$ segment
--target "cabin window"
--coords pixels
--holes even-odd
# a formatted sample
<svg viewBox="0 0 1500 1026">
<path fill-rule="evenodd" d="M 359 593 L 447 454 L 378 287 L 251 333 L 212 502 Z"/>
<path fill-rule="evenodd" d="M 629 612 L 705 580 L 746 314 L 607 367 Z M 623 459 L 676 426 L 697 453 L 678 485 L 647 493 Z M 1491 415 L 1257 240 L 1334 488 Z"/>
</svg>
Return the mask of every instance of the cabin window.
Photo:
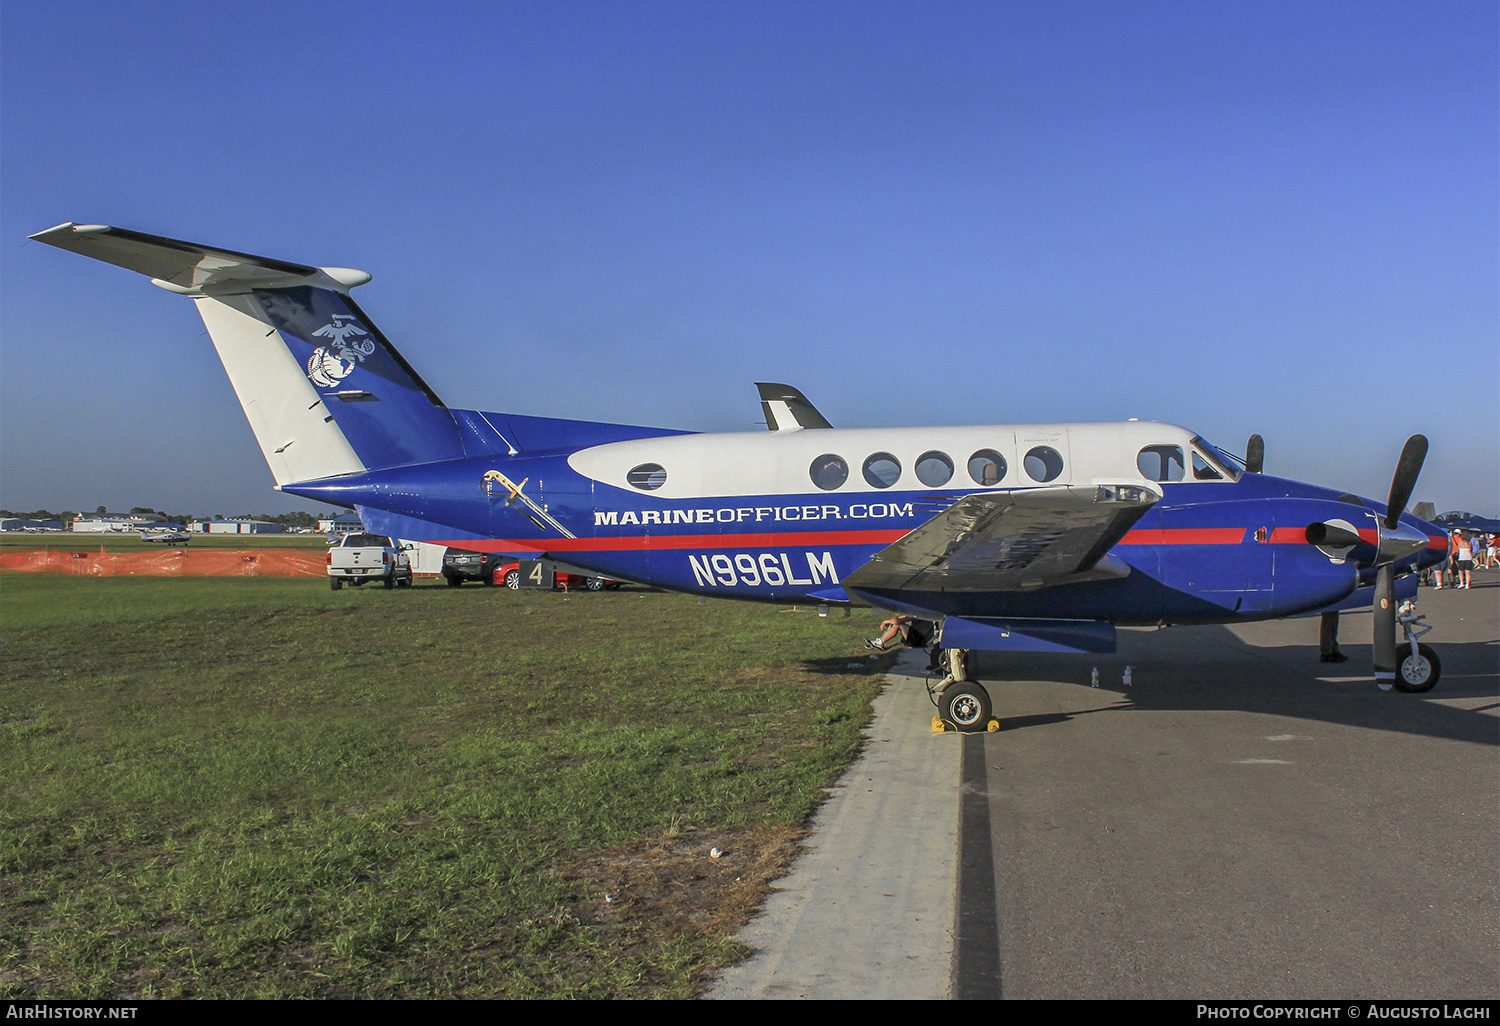
<svg viewBox="0 0 1500 1026">
<path fill-rule="evenodd" d="M 931 451 L 921 455 L 915 465 L 915 471 L 920 483 L 930 487 L 938 487 L 948 483 L 954 472 L 952 460 L 943 452 Z"/>
<path fill-rule="evenodd" d="M 1026 473 L 1035 481 L 1042 483 L 1053 481 L 1061 475 L 1064 466 L 1062 456 L 1054 449 L 1047 446 L 1037 446 L 1028 451 L 1024 461 Z"/>
<path fill-rule="evenodd" d="M 997 452 L 990 449 L 981 449 L 972 454 L 968 462 L 967 469 L 972 480 L 980 485 L 987 486 L 997 485 L 1004 479 L 1007 469 L 1006 460 Z"/>
<path fill-rule="evenodd" d="M 1156 482 L 1175 482 L 1183 479 L 1185 472 L 1183 449 L 1176 445 L 1154 445 L 1143 448 L 1138 455 L 1137 463 L 1138 469 L 1142 476 L 1148 480 Z"/>
<path fill-rule="evenodd" d="M 647 463 L 636 466 L 627 473 L 627 480 L 630 485 L 640 490 L 656 490 L 663 486 L 666 480 L 666 472 L 662 466 L 652 463 Z"/>
<path fill-rule="evenodd" d="M 1199 480 L 1223 480 L 1223 476 L 1206 458 L 1196 451 L 1193 451 L 1193 459 L 1194 479 Z"/>
<path fill-rule="evenodd" d="M 832 454 L 825 454 L 816 458 L 811 465 L 809 473 L 812 481 L 820 490 L 833 490 L 842 486 L 848 480 L 848 466 L 842 457 Z"/>
<path fill-rule="evenodd" d="M 901 477 L 901 464 L 892 454 L 881 452 L 873 454 L 866 459 L 863 465 L 863 477 L 870 485 L 877 488 L 889 488 Z"/>
</svg>

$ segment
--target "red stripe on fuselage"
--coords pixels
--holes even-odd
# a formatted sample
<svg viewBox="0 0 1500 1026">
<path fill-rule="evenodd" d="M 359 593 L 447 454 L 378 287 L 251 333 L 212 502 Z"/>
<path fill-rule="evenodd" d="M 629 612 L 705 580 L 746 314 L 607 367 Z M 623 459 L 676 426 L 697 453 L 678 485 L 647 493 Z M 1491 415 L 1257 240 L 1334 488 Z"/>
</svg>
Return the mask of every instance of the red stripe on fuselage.
<svg viewBox="0 0 1500 1026">
<path fill-rule="evenodd" d="M 1191 528 L 1171 529 L 1149 528 L 1132 530 L 1122 538 L 1118 545 L 1219 545 L 1238 544 L 1243 541 L 1249 528 L 1233 527 L 1229 528 Z"/>
<path fill-rule="evenodd" d="M 435 540 L 428 543 L 481 552 L 584 552 L 713 549 L 758 549 L 796 547 L 892 544 L 910 532 L 903 529 L 719 534 L 620 536 L 590 538 L 478 539 Z M 1161 545 L 1239 545 L 1253 535 L 1254 527 L 1221 527 L 1217 528 L 1138 529 L 1128 532 L 1117 544 L 1122 546 Z M 1280 528 L 1273 532 L 1269 541 L 1282 544 L 1306 544 L 1305 528 Z M 1377 532 L 1361 531 L 1361 537 L 1373 544 L 1378 543 Z M 1435 537 L 1430 547 L 1444 548 L 1445 538 Z"/>
</svg>

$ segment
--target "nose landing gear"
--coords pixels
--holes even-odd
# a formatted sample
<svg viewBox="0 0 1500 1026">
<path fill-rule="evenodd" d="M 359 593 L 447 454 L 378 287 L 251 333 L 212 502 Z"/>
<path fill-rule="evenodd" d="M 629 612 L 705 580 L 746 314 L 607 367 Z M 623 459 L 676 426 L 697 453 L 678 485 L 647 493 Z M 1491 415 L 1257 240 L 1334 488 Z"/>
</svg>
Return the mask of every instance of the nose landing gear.
<svg viewBox="0 0 1500 1026">
<path fill-rule="evenodd" d="M 1396 673 L 1391 683 L 1398 691 L 1409 693 L 1424 693 L 1432 689 L 1440 678 L 1441 664 L 1435 651 L 1428 645 L 1419 643 L 1419 639 L 1434 628 L 1428 625 L 1420 625 L 1426 614 L 1417 614 L 1412 602 L 1405 602 L 1396 618 L 1405 638 L 1398 648 L 1397 655 L 1399 661 Z"/>
</svg>

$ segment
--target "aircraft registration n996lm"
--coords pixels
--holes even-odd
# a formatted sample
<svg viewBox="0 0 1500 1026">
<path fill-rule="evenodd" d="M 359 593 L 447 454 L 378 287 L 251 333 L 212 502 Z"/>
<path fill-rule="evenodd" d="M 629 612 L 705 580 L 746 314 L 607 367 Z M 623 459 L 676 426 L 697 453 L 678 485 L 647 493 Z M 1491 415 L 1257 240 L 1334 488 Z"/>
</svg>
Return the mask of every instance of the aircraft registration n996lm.
<svg viewBox="0 0 1500 1026">
<path fill-rule="evenodd" d="M 1403 511 L 1425 458 L 1427 440 L 1415 435 L 1402 452 L 1386 504 L 1263 473 L 1259 435 L 1239 461 L 1187 429 L 1152 421 L 836 430 L 790 385 L 759 385 L 769 432 L 710 434 L 457 409 L 445 405 L 349 295 L 372 276 L 348 268 L 307 266 L 107 226 L 65 223 L 31 238 L 138 272 L 196 304 L 281 492 L 355 508 L 370 532 L 460 548 L 561 561 L 601 575 L 697 594 L 762 601 L 870 605 L 927 621 L 948 669 L 934 693 L 942 719 L 963 731 L 990 726 L 990 695 L 966 674 L 969 650 L 1113 652 L 1116 625 L 1223 624 L 1374 606 L 1374 675 L 1385 687 L 1424 692 L 1436 682 L 1440 668 L 1412 606 L 1418 571 L 1447 557 L 1445 531 Z"/>
</svg>

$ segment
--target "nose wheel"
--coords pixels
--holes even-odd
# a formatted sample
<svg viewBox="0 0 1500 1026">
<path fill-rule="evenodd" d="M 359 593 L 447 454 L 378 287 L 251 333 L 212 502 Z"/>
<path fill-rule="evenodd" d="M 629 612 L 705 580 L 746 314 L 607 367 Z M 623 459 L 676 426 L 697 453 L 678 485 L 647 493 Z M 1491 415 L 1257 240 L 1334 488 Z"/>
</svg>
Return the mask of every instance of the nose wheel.
<svg viewBox="0 0 1500 1026">
<path fill-rule="evenodd" d="M 1414 653 L 1409 650 L 1405 651 L 1397 669 L 1397 673 L 1392 683 L 1397 690 L 1408 693 L 1424 693 L 1430 690 L 1439 680 L 1441 669 L 1440 662 L 1436 653 L 1430 646 L 1418 643 Z"/>
<path fill-rule="evenodd" d="M 1420 622 L 1426 617 L 1417 613 L 1412 602 L 1403 605 L 1396 618 L 1397 624 L 1405 636 L 1396 648 L 1397 666 L 1389 685 L 1404 693 L 1424 693 L 1431 690 L 1440 678 L 1441 664 L 1434 648 L 1417 640 L 1433 628 Z"/>
</svg>

